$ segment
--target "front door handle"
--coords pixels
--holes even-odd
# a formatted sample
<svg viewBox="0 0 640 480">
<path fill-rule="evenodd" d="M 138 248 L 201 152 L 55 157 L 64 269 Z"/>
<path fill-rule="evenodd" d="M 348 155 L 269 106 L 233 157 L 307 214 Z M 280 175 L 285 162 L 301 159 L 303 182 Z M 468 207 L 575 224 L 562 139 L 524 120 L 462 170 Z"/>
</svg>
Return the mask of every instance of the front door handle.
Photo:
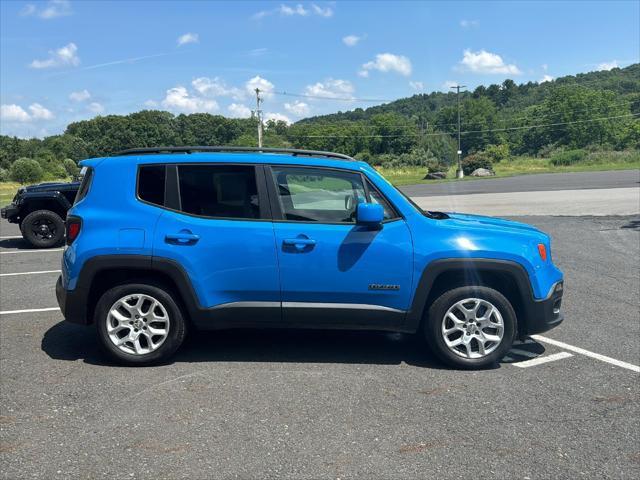
<svg viewBox="0 0 640 480">
<path fill-rule="evenodd" d="M 192 245 L 198 242 L 201 236 L 185 231 L 173 234 L 167 234 L 165 237 L 165 242 L 176 245 Z"/>
<path fill-rule="evenodd" d="M 316 245 L 316 241 L 312 239 L 303 237 L 297 238 L 291 238 L 283 239 L 283 245 L 288 246 L 295 246 L 299 250 L 303 250 L 307 247 L 312 247 Z"/>
</svg>

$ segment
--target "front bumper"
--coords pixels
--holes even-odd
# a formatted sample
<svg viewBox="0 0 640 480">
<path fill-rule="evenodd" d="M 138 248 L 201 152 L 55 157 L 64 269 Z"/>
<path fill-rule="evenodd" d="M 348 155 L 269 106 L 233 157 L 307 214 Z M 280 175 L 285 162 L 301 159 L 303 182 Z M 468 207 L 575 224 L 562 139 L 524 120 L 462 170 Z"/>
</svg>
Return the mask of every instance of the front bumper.
<svg viewBox="0 0 640 480">
<path fill-rule="evenodd" d="M 0 217 L 9 220 L 10 222 L 17 217 L 19 212 L 19 208 L 16 206 L 12 204 L 10 204 L 0 209 Z"/>
<path fill-rule="evenodd" d="M 87 296 L 83 289 L 77 288 L 74 290 L 66 290 L 62 283 L 62 276 L 59 276 L 56 285 L 56 298 L 61 311 L 65 319 L 66 320 L 73 323 L 86 325 L 90 323 L 89 319 L 87 317 Z"/>
<path fill-rule="evenodd" d="M 562 299 L 564 290 L 564 285 L 562 280 L 554 285 L 548 297 L 543 300 L 528 302 L 524 307 L 524 313 L 526 320 L 522 328 L 522 336 L 526 336 L 545 332 L 554 328 L 564 321 L 564 316 L 561 310 Z"/>
</svg>

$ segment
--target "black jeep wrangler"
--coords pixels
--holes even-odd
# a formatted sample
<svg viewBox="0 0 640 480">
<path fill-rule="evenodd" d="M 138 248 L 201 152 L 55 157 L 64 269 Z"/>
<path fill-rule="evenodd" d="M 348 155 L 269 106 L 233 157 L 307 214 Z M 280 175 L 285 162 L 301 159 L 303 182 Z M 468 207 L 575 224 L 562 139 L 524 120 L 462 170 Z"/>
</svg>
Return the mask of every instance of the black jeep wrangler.
<svg viewBox="0 0 640 480">
<path fill-rule="evenodd" d="M 70 183 L 44 183 L 19 188 L 11 204 L 0 210 L 0 216 L 7 219 L 11 223 L 17 223 L 20 228 L 23 238 L 36 248 L 49 248 L 61 244 L 64 238 L 65 221 L 67 212 L 74 202 L 80 183 L 75 181 Z"/>
</svg>

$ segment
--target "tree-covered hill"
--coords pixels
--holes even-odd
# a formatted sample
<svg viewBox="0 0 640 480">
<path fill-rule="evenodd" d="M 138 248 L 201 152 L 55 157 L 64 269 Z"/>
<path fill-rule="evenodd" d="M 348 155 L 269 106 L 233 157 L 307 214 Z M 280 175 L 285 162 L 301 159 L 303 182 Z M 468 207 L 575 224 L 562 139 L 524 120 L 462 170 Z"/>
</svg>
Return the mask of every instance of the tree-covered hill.
<svg viewBox="0 0 640 480">
<path fill-rule="evenodd" d="M 640 150 L 640 63 L 628 67 L 563 77 L 547 82 L 517 84 L 511 80 L 461 93 L 461 131 L 463 155 L 474 165 L 519 155 L 544 156 L 568 150 Z M 430 94 L 421 94 L 365 109 L 308 118 L 291 125 L 271 121 L 266 124 L 265 145 L 335 151 L 348 154 L 374 163 L 395 166 L 423 166 L 432 169 L 441 169 L 456 159 L 457 113 L 455 93 L 434 92 Z M 204 113 L 177 116 L 168 112 L 147 110 L 127 115 L 108 115 L 69 124 L 63 134 L 40 139 L 21 139 L 0 135 L 0 180 L 14 177 L 14 163 L 19 159 L 36 159 L 46 177 L 64 176 L 63 160 L 106 155 L 132 147 L 196 145 L 232 145 L 255 146 L 257 121 L 253 119 L 232 119 Z"/>
</svg>

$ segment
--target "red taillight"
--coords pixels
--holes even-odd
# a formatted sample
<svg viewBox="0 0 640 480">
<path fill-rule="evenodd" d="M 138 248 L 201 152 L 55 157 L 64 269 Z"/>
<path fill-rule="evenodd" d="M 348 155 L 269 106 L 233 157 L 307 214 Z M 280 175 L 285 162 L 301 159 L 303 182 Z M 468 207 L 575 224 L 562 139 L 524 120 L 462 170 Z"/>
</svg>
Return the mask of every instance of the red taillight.
<svg viewBox="0 0 640 480">
<path fill-rule="evenodd" d="M 81 222 L 79 219 L 71 218 L 67 219 L 66 230 L 66 244 L 70 246 L 78 236 L 80 232 L 81 228 Z"/>
<path fill-rule="evenodd" d="M 545 261 L 547 260 L 547 253 L 546 248 L 544 244 L 538 244 L 538 248 L 539 254 L 542 260 Z"/>
</svg>

